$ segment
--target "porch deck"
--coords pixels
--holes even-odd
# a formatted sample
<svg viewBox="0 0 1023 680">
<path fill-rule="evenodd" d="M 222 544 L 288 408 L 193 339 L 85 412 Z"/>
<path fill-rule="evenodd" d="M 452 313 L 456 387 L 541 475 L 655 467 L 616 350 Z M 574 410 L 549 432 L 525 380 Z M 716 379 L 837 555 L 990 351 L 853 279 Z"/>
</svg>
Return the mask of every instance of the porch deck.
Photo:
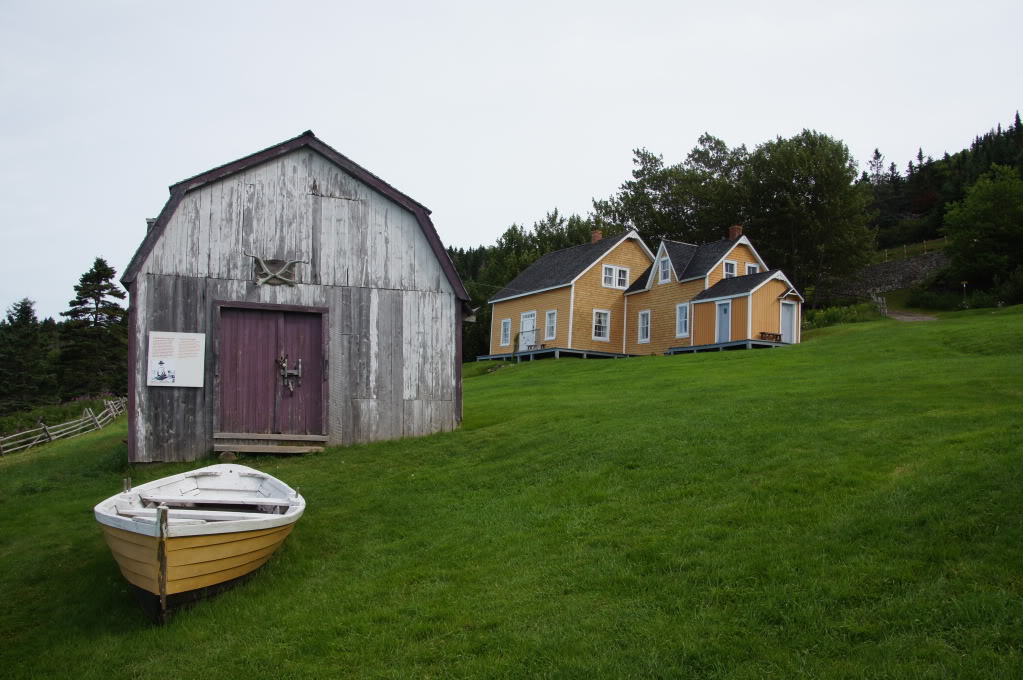
<svg viewBox="0 0 1023 680">
<path fill-rule="evenodd" d="M 528 360 L 569 357 L 588 359 L 609 359 L 626 358 L 632 355 L 589 350 L 573 349 L 555 347 L 546 347 L 535 349 L 503 354 L 477 356 L 477 361 L 498 360 L 515 360 L 517 363 Z"/>
<path fill-rule="evenodd" d="M 751 349 L 764 349 L 784 346 L 790 343 L 761 340 L 746 339 L 727 342 L 702 345 L 676 347 L 670 348 L 664 353 L 667 355 L 712 351 L 721 351 Z"/>
</svg>

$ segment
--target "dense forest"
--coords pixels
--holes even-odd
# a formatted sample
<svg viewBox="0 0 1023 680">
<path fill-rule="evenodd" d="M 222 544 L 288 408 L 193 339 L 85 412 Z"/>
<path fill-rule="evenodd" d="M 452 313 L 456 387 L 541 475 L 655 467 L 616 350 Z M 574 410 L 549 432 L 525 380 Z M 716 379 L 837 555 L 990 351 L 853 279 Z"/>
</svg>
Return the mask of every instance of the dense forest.
<svg viewBox="0 0 1023 680">
<path fill-rule="evenodd" d="M 705 133 L 682 162 L 666 165 L 662 156 L 643 148 L 634 151 L 632 176 L 610 198 L 595 199 L 588 215 L 562 215 L 556 208 L 529 228 L 513 223 L 492 246 L 447 249 L 477 308 L 477 322 L 464 324 L 463 350 L 465 358 L 488 353 L 490 325 L 489 297 L 544 253 L 589 241 L 591 229 L 602 228 L 606 238 L 635 227 L 654 250 L 663 238 L 702 243 L 722 238 L 728 226 L 740 222 L 771 266 L 781 268 L 815 301 L 826 299 L 829 288 L 869 262 L 876 250 L 947 235 L 954 264 L 929 284 L 931 300 L 949 299 L 961 276 L 977 283 L 978 303 L 1023 302 L 1023 271 L 1016 266 L 1023 254 L 1023 217 L 1015 218 L 1015 185 L 1023 168 L 1023 127 L 1018 112 L 1008 129 L 1000 125 L 975 139 L 969 148 L 935 160 L 921 151 L 902 170 L 876 149 L 863 172 L 843 142 L 814 131 L 768 141 L 749 151 L 745 146 L 730 148 L 724 141 Z M 969 192 L 985 186 L 985 204 L 964 212 L 964 205 L 983 201 Z M 986 222 L 977 210 L 1000 216 Z M 990 257 L 1005 258 L 992 268 Z M 987 288 L 1000 291 L 985 298 Z"/>
<path fill-rule="evenodd" d="M 127 387 L 127 310 L 119 303 L 127 294 L 113 281 L 116 273 L 102 258 L 98 258 L 74 288 L 75 295 L 59 322 L 51 318 L 38 320 L 32 299 L 25 298 L 11 304 L 0 324 L 0 415 L 84 397 L 125 394 Z"/>
</svg>

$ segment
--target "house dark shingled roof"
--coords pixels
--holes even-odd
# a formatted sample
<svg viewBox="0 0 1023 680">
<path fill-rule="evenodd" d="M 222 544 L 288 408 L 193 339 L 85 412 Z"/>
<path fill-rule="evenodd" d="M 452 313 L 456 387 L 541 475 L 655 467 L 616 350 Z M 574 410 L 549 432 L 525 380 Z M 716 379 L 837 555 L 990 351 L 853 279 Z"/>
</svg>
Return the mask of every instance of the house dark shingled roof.
<svg viewBox="0 0 1023 680">
<path fill-rule="evenodd" d="M 664 239 L 663 243 L 679 281 L 705 276 L 714 265 L 731 249 L 735 242 L 727 239 L 698 246 L 692 244 Z M 626 293 L 636 292 L 646 289 L 652 266 L 629 287 Z"/>
<path fill-rule="evenodd" d="M 726 239 L 702 245 L 696 248 L 682 271 L 678 271 L 679 263 L 675 262 L 673 253 L 672 260 L 678 274 L 679 280 L 683 280 L 705 276 L 714 265 L 735 245 L 735 241 Z"/>
<path fill-rule="evenodd" d="M 598 241 L 551 252 L 539 258 L 496 294 L 489 302 L 495 302 L 507 298 L 570 284 L 575 278 L 620 241 L 621 237 L 609 237 Z"/>
<path fill-rule="evenodd" d="M 676 241 L 664 240 L 665 248 L 671 261 L 677 277 L 681 279 L 683 273 L 694 256 L 702 247 L 691 244 Z"/>
<path fill-rule="evenodd" d="M 652 263 L 644 272 L 638 276 L 630 286 L 626 289 L 625 294 L 640 291 L 646 289 L 648 279 L 652 270 L 654 265 Z"/>
<path fill-rule="evenodd" d="M 692 302 L 698 302 L 702 300 L 726 297 L 748 293 L 780 271 L 776 269 L 764 272 L 722 279 L 693 298 Z"/>
</svg>

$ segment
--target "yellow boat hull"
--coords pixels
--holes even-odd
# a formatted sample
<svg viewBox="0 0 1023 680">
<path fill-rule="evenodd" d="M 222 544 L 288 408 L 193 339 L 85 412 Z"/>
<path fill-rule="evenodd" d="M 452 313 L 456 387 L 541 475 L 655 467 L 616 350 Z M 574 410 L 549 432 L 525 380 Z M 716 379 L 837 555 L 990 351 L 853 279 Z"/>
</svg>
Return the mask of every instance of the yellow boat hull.
<svg viewBox="0 0 1023 680">
<path fill-rule="evenodd" d="M 241 578 L 262 566 L 283 542 L 295 524 L 288 524 L 277 528 L 230 533 L 166 538 L 166 595 L 170 596 L 219 585 Z M 140 589 L 160 597 L 160 564 L 159 545 L 161 539 L 103 525 L 104 537 L 126 580 Z"/>
</svg>

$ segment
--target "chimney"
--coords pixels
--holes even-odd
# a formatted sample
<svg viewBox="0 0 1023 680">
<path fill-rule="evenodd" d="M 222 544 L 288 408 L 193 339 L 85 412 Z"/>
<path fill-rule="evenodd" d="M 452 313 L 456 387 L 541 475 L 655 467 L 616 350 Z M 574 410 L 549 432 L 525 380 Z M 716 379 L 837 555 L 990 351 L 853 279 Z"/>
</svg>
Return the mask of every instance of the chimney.
<svg viewBox="0 0 1023 680">
<path fill-rule="evenodd" d="M 156 218 L 146 218 L 147 229 L 147 233 L 151 230 L 156 221 L 157 221 Z"/>
<path fill-rule="evenodd" d="M 595 243 L 602 240 L 602 229 L 593 229 L 591 232 L 591 243 Z"/>
<path fill-rule="evenodd" d="M 743 228 L 741 224 L 737 224 L 730 227 L 728 231 L 728 240 L 734 241 L 738 239 L 742 236 L 743 232 Z"/>
</svg>

